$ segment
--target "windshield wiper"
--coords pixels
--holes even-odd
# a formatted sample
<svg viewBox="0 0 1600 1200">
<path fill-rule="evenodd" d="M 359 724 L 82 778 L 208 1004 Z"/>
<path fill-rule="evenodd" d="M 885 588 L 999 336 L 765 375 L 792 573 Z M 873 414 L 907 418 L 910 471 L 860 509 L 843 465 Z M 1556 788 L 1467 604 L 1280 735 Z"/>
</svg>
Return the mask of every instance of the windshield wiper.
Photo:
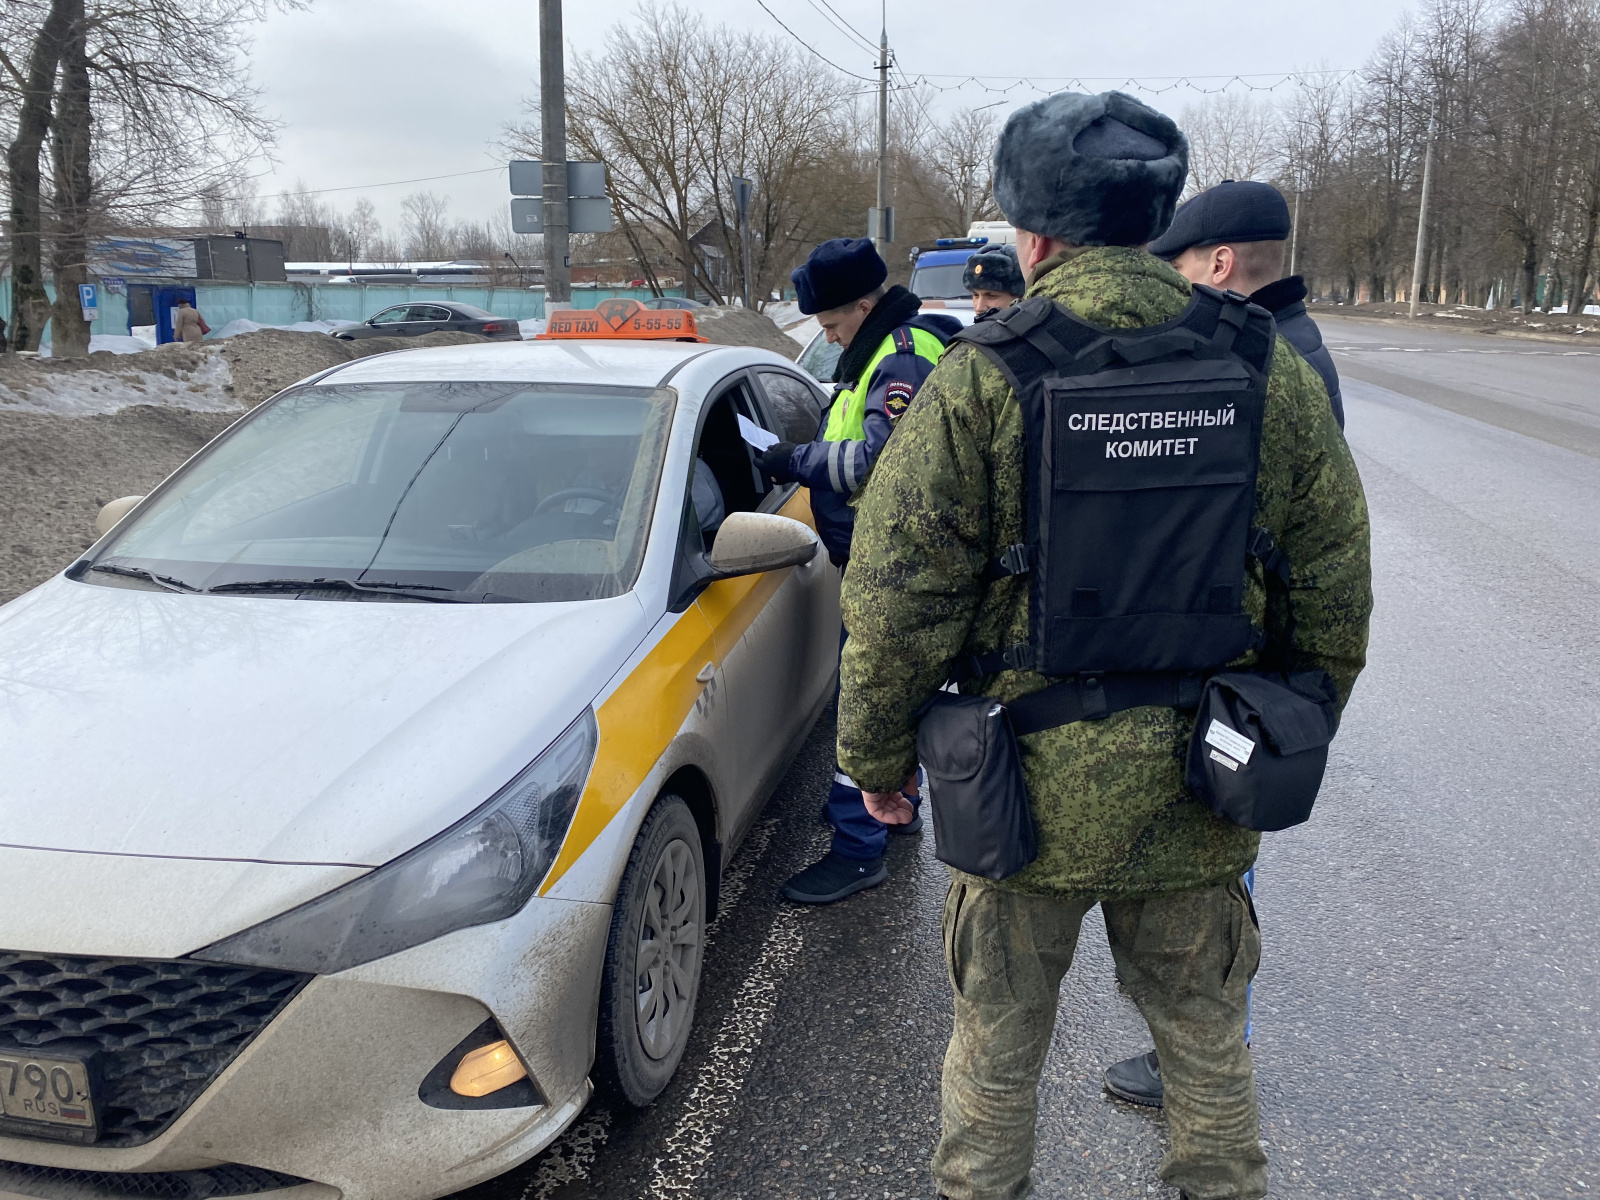
<svg viewBox="0 0 1600 1200">
<path fill-rule="evenodd" d="M 181 593 L 196 594 L 205 590 L 174 577 L 160 574 L 146 568 L 132 567 L 102 563 L 91 566 L 88 570 L 148 580 L 167 590 Z"/>
<path fill-rule="evenodd" d="M 341 588 L 354 592 L 395 595 L 427 601 L 451 603 L 473 603 L 477 601 L 446 587 L 418 583 L 388 582 L 369 584 L 342 578 L 319 578 L 315 579 L 277 579 L 224 583 L 204 589 L 207 594 L 256 591 L 271 592 L 305 591 L 329 588 Z M 430 595 L 429 592 L 445 592 L 449 595 Z"/>
</svg>

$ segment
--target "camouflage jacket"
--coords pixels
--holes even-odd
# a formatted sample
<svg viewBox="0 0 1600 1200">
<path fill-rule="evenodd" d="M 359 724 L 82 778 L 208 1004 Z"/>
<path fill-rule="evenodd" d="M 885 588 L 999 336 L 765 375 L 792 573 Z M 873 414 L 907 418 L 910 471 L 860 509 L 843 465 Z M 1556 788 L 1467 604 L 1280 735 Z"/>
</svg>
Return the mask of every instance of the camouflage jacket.
<svg viewBox="0 0 1600 1200">
<path fill-rule="evenodd" d="M 1020 405 L 999 370 L 977 348 L 958 342 L 925 382 L 859 495 L 854 553 L 842 586 L 848 641 L 843 658 L 838 740 L 839 763 L 866 791 L 893 791 L 916 763 L 914 715 L 942 684 L 959 654 L 991 652 L 1028 639 L 1030 593 L 1023 577 L 984 583 L 985 566 L 1007 545 L 1025 541 L 1024 425 Z M 1035 893 L 1123 898 L 1207 886 L 1238 876 L 1254 863 L 1260 836 L 1214 816 L 1185 792 L 1184 755 L 1193 717 L 1171 708 L 1146 707 L 1028 735 L 1020 742 L 1041 850 L 1037 861 L 1001 885 Z M 1361 483 L 1319 377 L 1280 336 L 1267 389 L 1255 518 L 1270 530 L 1292 564 L 1296 665 L 1324 667 L 1346 700 L 1364 661 L 1371 604 L 1368 518 Z M 1036 268 L 1027 294 L 1049 296 L 1091 323 L 1112 329 L 1169 321 L 1184 309 L 1192 289 L 1173 269 L 1139 248 L 1099 247 L 1071 251 Z M 1052 682 L 1036 673 L 1006 671 L 975 682 L 983 692 L 1007 701 Z M 1267 615 L 1259 567 L 1246 566 L 1245 608 L 1259 629 Z"/>
</svg>

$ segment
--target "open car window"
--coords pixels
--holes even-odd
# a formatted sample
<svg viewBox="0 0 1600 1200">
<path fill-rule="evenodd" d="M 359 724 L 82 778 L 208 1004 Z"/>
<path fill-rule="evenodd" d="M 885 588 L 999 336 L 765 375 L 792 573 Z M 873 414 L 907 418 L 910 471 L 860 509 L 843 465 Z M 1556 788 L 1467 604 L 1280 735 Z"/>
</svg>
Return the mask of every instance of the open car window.
<svg viewBox="0 0 1600 1200">
<path fill-rule="evenodd" d="M 255 582 L 325 579 L 374 586 L 389 584 L 490 600 L 569 601 L 615 596 L 632 588 L 641 565 L 676 401 L 672 389 L 485 383 L 401 383 L 312 386 L 296 389 L 274 400 L 201 454 L 94 559 L 112 570 L 150 572 L 198 589 L 244 590 Z"/>
</svg>

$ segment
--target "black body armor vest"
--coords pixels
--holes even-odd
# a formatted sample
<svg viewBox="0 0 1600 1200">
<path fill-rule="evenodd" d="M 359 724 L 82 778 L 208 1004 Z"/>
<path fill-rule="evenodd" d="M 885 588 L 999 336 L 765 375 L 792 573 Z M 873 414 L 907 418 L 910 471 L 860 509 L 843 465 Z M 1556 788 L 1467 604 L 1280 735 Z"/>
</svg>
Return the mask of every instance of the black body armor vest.
<svg viewBox="0 0 1600 1200">
<path fill-rule="evenodd" d="M 1020 733 L 1149 703 L 1191 707 L 1198 701 L 1200 680 L 1250 649 L 1254 630 L 1241 604 L 1247 554 L 1260 558 L 1273 584 L 1287 583 L 1287 567 L 1265 530 L 1252 528 L 1263 410 L 1276 337 L 1272 316 L 1239 295 L 1197 285 L 1185 312 L 1163 325 L 1111 331 L 1086 323 L 1047 298 L 1034 297 L 955 336 L 980 348 L 1003 371 L 1022 405 L 1027 445 L 1027 543 L 1007 548 L 991 567 L 991 577 L 1027 572 L 1031 581 L 1030 641 L 959 665 L 958 679 L 1013 668 L 1078 679 L 1081 686 L 1047 704 L 1050 711 L 1028 717 L 1023 701 L 1013 705 Z"/>
</svg>

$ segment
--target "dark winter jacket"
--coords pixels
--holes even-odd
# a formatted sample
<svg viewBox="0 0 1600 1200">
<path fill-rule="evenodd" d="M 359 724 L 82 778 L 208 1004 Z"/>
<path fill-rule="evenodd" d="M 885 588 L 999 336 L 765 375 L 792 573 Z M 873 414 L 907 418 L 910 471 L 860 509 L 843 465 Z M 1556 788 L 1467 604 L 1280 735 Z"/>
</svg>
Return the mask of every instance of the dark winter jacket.
<svg viewBox="0 0 1600 1200">
<path fill-rule="evenodd" d="M 1320 329 L 1308 314 L 1304 301 L 1308 291 L 1302 277 L 1297 275 L 1281 279 L 1258 290 L 1249 299 L 1273 314 L 1279 332 L 1321 376 L 1328 392 L 1331 406 L 1339 428 L 1343 430 L 1345 422 L 1339 378 L 1330 354 L 1324 345 Z"/>
</svg>

